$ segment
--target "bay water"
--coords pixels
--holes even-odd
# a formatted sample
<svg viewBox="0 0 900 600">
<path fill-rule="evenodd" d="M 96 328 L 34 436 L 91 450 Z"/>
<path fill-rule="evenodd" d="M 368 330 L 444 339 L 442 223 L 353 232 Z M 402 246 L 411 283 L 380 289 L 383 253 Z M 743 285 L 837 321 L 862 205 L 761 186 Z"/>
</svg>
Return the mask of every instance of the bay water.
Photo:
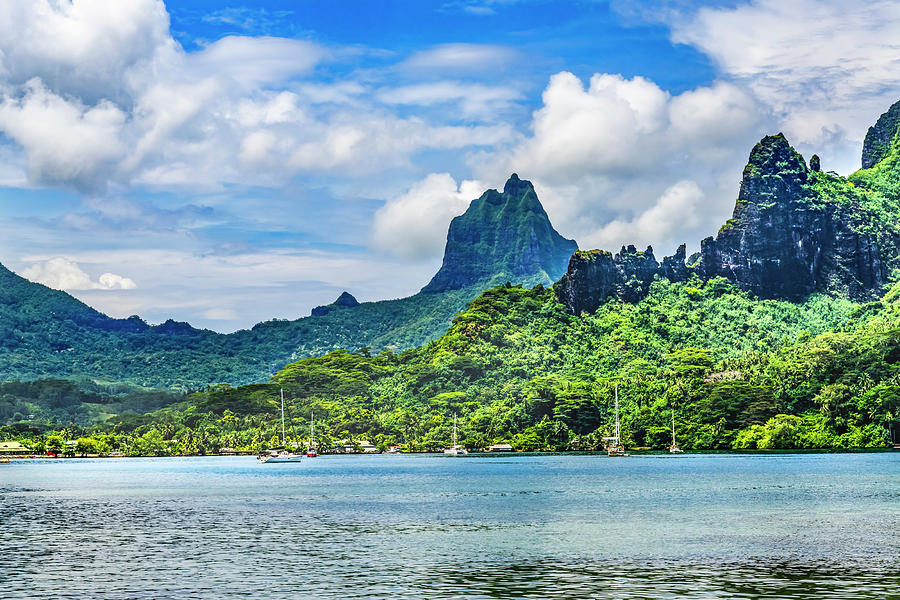
<svg viewBox="0 0 900 600">
<path fill-rule="evenodd" d="M 2 598 L 178 599 L 522 598 L 879 599 L 900 598 L 900 453 L 649 456 L 610 458 L 600 455 L 412 455 L 324 456 L 293 464 L 259 464 L 251 457 L 19 460 L 0 466 L 0 590 Z"/>
</svg>

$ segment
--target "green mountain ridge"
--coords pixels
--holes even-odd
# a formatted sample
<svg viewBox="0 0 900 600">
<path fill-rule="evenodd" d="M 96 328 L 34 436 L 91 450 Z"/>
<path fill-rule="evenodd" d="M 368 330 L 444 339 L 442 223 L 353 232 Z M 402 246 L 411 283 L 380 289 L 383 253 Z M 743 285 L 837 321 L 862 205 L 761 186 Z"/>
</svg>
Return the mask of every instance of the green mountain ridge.
<svg viewBox="0 0 900 600">
<path fill-rule="evenodd" d="M 344 348 L 401 349 L 417 346 L 442 335 L 455 315 L 482 291 L 505 281 L 529 284 L 550 283 L 560 276 L 575 244 L 555 232 L 530 183 L 513 176 L 502 194 L 493 189 L 472 202 L 465 215 L 454 220 L 447 242 L 447 254 L 457 257 L 451 261 L 467 277 L 454 279 L 454 284 L 404 298 L 362 303 L 346 293 L 332 304 L 315 308 L 311 316 L 291 321 L 274 319 L 231 334 L 221 334 L 172 320 L 152 327 L 138 317 L 115 320 L 93 309 L 68 294 L 28 281 L 0 265 L 0 380 L 28 380 L 42 378 L 88 378 L 102 382 L 129 383 L 141 386 L 190 390 L 221 382 L 236 385 L 264 381 L 287 362 Z M 471 253 L 463 251 L 458 233 L 477 231 L 478 242 Z M 531 253 L 526 261 L 514 259 L 522 249 L 520 237 L 526 241 Z"/>
<path fill-rule="evenodd" d="M 658 264 L 651 252 L 627 248 L 614 257 L 601 251 L 574 253 L 566 276 L 553 287 L 503 284 L 472 299 L 440 338 L 404 351 L 340 350 L 291 362 L 264 383 L 235 388 L 224 384 L 191 394 L 149 414 L 116 416 L 89 431 L 109 446 L 116 443 L 131 454 L 176 454 L 213 452 L 218 444 L 257 450 L 277 442 L 279 390 L 285 389 L 292 431 L 306 431 L 314 413 L 319 448 L 328 448 L 338 439 L 368 439 L 383 447 L 400 443 L 412 451 L 439 448 L 449 442 L 451 415 L 459 414 L 461 440 L 472 448 L 505 441 L 521 451 L 599 449 L 613 428 L 611 402 L 616 386 L 622 403 L 624 443 L 663 450 L 670 442 L 670 421 L 674 413 L 679 444 L 687 449 L 873 448 L 900 440 L 900 287 L 893 261 L 898 221 L 900 139 L 895 131 L 890 148 L 875 165 L 845 178 L 820 171 L 816 156 L 807 165 L 782 136 L 768 136 L 752 151 L 734 217 L 707 248 L 714 261 L 684 260 L 684 250 Z M 787 297 L 760 298 L 755 289 L 784 262 L 798 270 L 796 281 L 774 278 Z M 599 281 L 602 285 L 581 311 L 567 304 Z M 603 261 L 604 267 L 574 279 L 571 268 L 583 261 Z M 324 319 L 364 308 L 332 305 Z M 867 283 L 860 275 L 880 268 L 885 278 Z M 804 248 L 805 240 L 820 240 L 822 248 Z M 723 271 L 689 268 L 700 263 Z M 857 261 L 845 248 L 862 250 Z M 300 444 L 310 442 L 297 433 L 291 437 Z M 43 444 L 39 431 L 30 439 Z M 862 286 L 858 295 L 848 283 Z"/>
</svg>

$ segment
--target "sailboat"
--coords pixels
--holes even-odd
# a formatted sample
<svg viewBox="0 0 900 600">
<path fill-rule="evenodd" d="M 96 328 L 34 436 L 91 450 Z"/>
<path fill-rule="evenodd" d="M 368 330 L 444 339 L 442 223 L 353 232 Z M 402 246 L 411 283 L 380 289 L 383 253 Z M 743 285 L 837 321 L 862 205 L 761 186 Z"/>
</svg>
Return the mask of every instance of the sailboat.
<svg viewBox="0 0 900 600">
<path fill-rule="evenodd" d="M 257 457 L 260 463 L 285 463 L 290 462 L 294 463 L 302 461 L 302 455 L 289 452 L 286 447 L 285 432 L 284 393 L 283 395 L 283 387 L 280 392 L 281 396 L 282 437 L 282 447 L 279 449 L 270 449 L 261 454 Z"/>
<path fill-rule="evenodd" d="M 683 453 L 683 452 L 676 443 L 675 438 L 675 411 L 673 407 L 672 414 L 672 443 L 668 451 L 673 454 Z"/>
<path fill-rule="evenodd" d="M 310 440 L 306 456 L 310 458 L 317 457 L 317 453 L 315 449 L 314 434 L 314 415 L 315 414 L 311 413 L 310 424 Z"/>
<path fill-rule="evenodd" d="M 444 454 L 451 455 L 467 455 L 468 453 L 464 447 L 457 444 L 457 417 L 455 413 L 454 416 L 452 438 L 452 446 L 443 450 Z"/>
<path fill-rule="evenodd" d="M 610 442 L 607 446 L 608 457 L 630 456 L 625 451 L 624 445 L 621 442 L 621 438 L 619 414 L 618 391 L 618 387 L 616 384 L 615 389 L 615 436 L 603 438 L 606 441 Z"/>
</svg>

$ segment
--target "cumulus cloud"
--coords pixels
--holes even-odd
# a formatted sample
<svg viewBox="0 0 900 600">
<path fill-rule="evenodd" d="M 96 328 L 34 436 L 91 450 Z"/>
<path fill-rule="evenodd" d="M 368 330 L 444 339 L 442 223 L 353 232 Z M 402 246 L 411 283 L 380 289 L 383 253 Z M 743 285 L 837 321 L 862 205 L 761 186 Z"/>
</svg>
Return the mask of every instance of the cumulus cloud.
<svg viewBox="0 0 900 600">
<path fill-rule="evenodd" d="M 102 273 L 95 282 L 76 262 L 63 257 L 58 257 L 37 263 L 26 269 L 22 272 L 23 276 L 32 281 L 60 290 L 134 290 L 137 286 L 132 279 L 111 273 Z"/>
<path fill-rule="evenodd" d="M 169 33 L 169 18 L 162 0 L 74 0 L 61 2 L 56 0 L 11 0 L 0 3 L 0 80 L 19 86 L 36 77 L 53 92 L 61 95 L 77 97 L 89 105 L 103 99 L 117 101 L 126 99 L 129 94 L 129 81 L 137 71 L 150 68 L 165 55 L 174 55 L 177 46 Z"/>
<path fill-rule="evenodd" d="M 666 13 L 674 42 L 692 45 L 710 56 L 726 78 L 747 88 L 778 116 L 777 126 L 802 149 L 820 153 L 828 167 L 847 172 L 859 167 L 861 142 L 868 128 L 889 106 L 900 98 L 900 72 L 897 68 L 900 52 L 897 42 L 897 24 L 900 20 L 900 4 L 892 1 L 804 0 L 754 0 L 733 6 Z"/>
<path fill-rule="evenodd" d="M 533 115 L 531 135 L 517 143 L 510 156 L 488 161 L 481 178 L 494 179 L 512 171 L 532 180 L 556 227 L 565 235 L 575 238 L 581 246 L 615 248 L 623 244 L 657 244 L 657 250 L 668 252 L 683 241 L 691 242 L 716 231 L 733 207 L 741 169 L 753 143 L 759 139 L 762 109 L 753 97 L 734 85 L 720 82 L 673 96 L 645 78 L 596 73 L 586 85 L 572 73 L 562 72 L 552 76 L 542 96 L 543 104 Z M 663 219 L 667 222 L 655 224 L 653 219 Z"/>
<path fill-rule="evenodd" d="M 418 152 L 494 145 L 511 139 L 512 127 L 490 121 L 520 96 L 497 87 L 445 83 L 431 89 L 411 87 L 394 95 L 348 76 L 313 80 L 320 66 L 347 54 L 310 41 L 271 37 L 228 36 L 186 53 L 168 32 L 168 14 L 160 0 L 52 2 L 48 0 L 11 0 L 0 5 L 0 133 L 24 150 L 31 184 L 72 187 L 82 192 L 101 195 L 112 184 L 116 190 L 135 184 L 166 188 L 185 187 L 213 190 L 232 184 L 281 185 L 298 175 L 332 173 L 357 175 L 394 167 L 407 168 Z M 515 53 L 500 46 L 452 44 L 417 53 L 404 63 L 404 69 L 467 69 L 506 63 Z M 396 106 L 427 107 L 449 102 L 455 109 L 424 116 L 395 114 Z"/>
<path fill-rule="evenodd" d="M 31 79 L 24 85 L 24 95 L 18 98 L 6 97 L 0 100 L 0 129 L 26 151 L 30 179 L 41 184 L 70 184 L 83 191 L 93 191 L 115 166 L 124 149 L 120 134 L 127 117 L 117 106 L 105 100 L 89 107 L 77 101 L 65 99 L 49 90 L 37 79 Z"/>
<path fill-rule="evenodd" d="M 433 173 L 415 184 L 405 193 L 390 200 L 375 214 L 373 240 L 375 247 L 398 256 L 420 260 L 440 256 L 445 244 L 448 226 L 451 219 L 464 212 L 472 200 L 480 196 L 484 185 L 477 181 L 463 181 L 458 184 L 449 173 Z"/>
<path fill-rule="evenodd" d="M 614 249 L 625 240 L 633 240 L 637 243 L 649 245 L 656 240 L 671 240 L 674 234 L 679 235 L 685 230 L 691 230 L 702 222 L 700 212 L 704 198 L 704 193 L 695 181 L 679 181 L 667 189 L 654 204 L 629 221 L 615 219 L 601 227 L 590 236 L 601 247 Z"/>
</svg>

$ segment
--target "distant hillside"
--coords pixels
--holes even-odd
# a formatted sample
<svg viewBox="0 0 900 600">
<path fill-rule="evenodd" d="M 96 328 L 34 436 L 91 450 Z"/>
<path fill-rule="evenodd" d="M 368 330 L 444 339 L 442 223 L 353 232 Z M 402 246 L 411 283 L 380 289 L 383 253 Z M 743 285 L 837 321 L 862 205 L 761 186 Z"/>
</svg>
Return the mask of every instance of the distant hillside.
<svg viewBox="0 0 900 600">
<path fill-rule="evenodd" d="M 466 277 L 454 277 L 453 284 L 401 299 L 359 303 L 346 292 L 332 304 L 315 308 L 312 316 L 291 321 L 275 320 L 258 324 L 251 329 L 225 335 L 173 321 L 152 327 L 137 317 L 113 320 L 67 294 L 29 281 L 0 266 L 0 381 L 89 377 L 102 382 L 126 382 L 138 385 L 192 389 L 220 382 L 237 385 L 264 380 L 289 361 L 342 349 L 400 350 L 420 345 L 440 336 L 449 326 L 453 316 L 484 290 L 500 282 L 549 284 L 561 275 L 576 243 L 561 237 L 551 225 L 530 183 L 513 176 L 502 194 L 491 189 L 473 203 L 462 219 L 466 230 L 481 232 L 474 253 L 466 253 L 459 226 L 450 229 L 441 277 L 457 267 Z M 527 260 L 516 258 L 525 251 Z"/>
</svg>

